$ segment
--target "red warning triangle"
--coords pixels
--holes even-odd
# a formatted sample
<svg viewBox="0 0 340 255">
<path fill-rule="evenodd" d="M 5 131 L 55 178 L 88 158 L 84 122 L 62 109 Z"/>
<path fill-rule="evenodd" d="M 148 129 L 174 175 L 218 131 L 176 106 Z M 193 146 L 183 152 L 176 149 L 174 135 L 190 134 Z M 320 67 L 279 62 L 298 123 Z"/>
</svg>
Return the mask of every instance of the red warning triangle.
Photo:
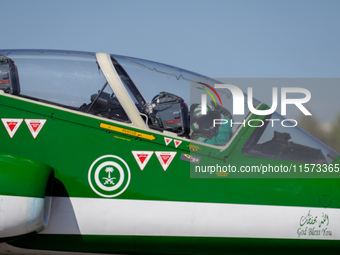
<svg viewBox="0 0 340 255">
<path fill-rule="evenodd" d="M 172 140 L 171 138 L 165 137 L 164 138 L 166 146 L 168 146 Z"/>
<path fill-rule="evenodd" d="M 25 119 L 26 124 L 30 131 L 34 139 L 35 138 L 36 138 L 44 125 L 46 123 L 46 119 Z"/>
<path fill-rule="evenodd" d="M 10 130 L 13 131 L 16 126 L 17 126 L 18 122 L 7 122 L 7 124 Z"/>
<path fill-rule="evenodd" d="M 146 154 L 137 154 L 137 156 L 142 164 L 143 164 L 148 155 Z"/>
<path fill-rule="evenodd" d="M 42 123 L 35 123 L 31 122 L 30 124 L 34 132 L 37 132 L 37 130 L 41 124 Z"/>
<path fill-rule="evenodd" d="M 153 154 L 153 151 L 132 151 L 132 153 L 137 163 L 141 170 L 143 170 L 147 164 Z"/>
<path fill-rule="evenodd" d="M 161 159 L 163 162 L 163 164 L 167 164 L 167 163 L 171 156 L 169 155 L 160 155 Z"/>
<path fill-rule="evenodd" d="M 10 137 L 13 138 L 13 137 L 21 124 L 23 120 L 24 119 L 7 119 L 3 118 L 5 119 L 1 119 Z"/>
<path fill-rule="evenodd" d="M 174 141 L 175 147 L 177 148 L 182 142 L 183 141 L 175 140 Z"/>
<path fill-rule="evenodd" d="M 172 161 L 177 153 L 178 152 L 161 151 L 156 151 L 155 153 L 164 171 L 168 170 L 167 169 L 170 165 Z"/>
</svg>

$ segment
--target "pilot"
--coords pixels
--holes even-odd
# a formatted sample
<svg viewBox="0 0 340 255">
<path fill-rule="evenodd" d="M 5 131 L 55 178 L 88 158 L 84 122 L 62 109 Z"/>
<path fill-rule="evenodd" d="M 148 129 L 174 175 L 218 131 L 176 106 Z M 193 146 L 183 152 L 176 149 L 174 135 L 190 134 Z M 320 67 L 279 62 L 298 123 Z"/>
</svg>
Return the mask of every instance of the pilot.
<svg viewBox="0 0 340 255">
<path fill-rule="evenodd" d="M 216 145 L 223 145 L 227 143 L 230 139 L 232 134 L 230 123 L 232 117 L 229 111 L 223 107 L 219 105 L 214 106 L 210 105 L 207 105 L 207 114 L 202 116 L 201 109 L 201 105 L 193 104 L 191 107 L 191 128 L 192 130 L 191 139 L 209 144 Z M 224 119 L 226 123 L 222 125 L 218 124 L 214 124 L 214 119 Z"/>
</svg>

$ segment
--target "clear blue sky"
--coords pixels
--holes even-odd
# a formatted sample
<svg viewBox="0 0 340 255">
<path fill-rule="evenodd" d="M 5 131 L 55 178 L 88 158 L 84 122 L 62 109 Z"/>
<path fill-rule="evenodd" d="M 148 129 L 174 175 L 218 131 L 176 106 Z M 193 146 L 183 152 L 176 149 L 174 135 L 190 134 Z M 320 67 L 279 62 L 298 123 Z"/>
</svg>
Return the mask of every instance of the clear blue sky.
<svg viewBox="0 0 340 255">
<path fill-rule="evenodd" d="M 42 0 L 1 0 L 1 39 L 0 48 L 33 48 L 99 51 L 143 58 L 174 65 L 213 77 L 340 77 L 340 14 L 340 1 L 286 0 L 249 1 L 235 0 L 60 0 L 56 1 Z"/>
<path fill-rule="evenodd" d="M 312 78 L 340 77 L 340 1 L 336 0 L 317 1 L 313 0 L 150 0 L 1 0 L 1 39 L 0 48 L 5 49 L 17 48 L 26 49 L 61 49 L 112 53 L 148 59 L 177 66 L 215 78 L 234 77 L 241 78 L 250 77 L 297 78 L 295 77 Z M 325 98 L 317 98 L 317 108 L 323 100 L 325 108 L 335 105 L 339 110 L 334 110 L 331 118 L 335 119 L 335 113 L 340 111 L 340 105 L 338 101 L 340 90 L 338 86 L 325 93 Z M 316 91 L 311 97 L 322 95 Z"/>
</svg>

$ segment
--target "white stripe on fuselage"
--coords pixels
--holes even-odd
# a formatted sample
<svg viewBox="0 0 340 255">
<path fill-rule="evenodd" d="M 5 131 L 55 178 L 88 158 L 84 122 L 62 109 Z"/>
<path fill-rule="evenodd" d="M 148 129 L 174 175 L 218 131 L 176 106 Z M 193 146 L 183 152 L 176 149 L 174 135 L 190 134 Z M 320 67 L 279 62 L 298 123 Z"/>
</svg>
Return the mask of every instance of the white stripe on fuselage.
<svg viewBox="0 0 340 255">
<path fill-rule="evenodd" d="M 94 235 L 127 235 L 150 236 L 213 237 L 267 238 L 320 239 L 327 239 L 340 240 L 340 209 L 313 208 L 303 207 L 277 206 L 211 203 L 154 201 L 138 200 L 106 199 L 53 197 L 50 220 L 49 224 L 41 234 L 71 234 Z"/>
</svg>

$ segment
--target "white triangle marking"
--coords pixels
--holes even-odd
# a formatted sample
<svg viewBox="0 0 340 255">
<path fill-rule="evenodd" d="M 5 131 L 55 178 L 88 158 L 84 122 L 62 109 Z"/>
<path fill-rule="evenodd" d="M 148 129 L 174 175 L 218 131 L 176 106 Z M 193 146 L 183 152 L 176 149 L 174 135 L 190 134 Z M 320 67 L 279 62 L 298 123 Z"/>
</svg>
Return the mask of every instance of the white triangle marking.
<svg viewBox="0 0 340 255">
<path fill-rule="evenodd" d="M 183 141 L 175 140 L 174 141 L 175 147 L 177 148 L 182 142 Z"/>
<path fill-rule="evenodd" d="M 13 137 L 21 124 L 23 120 L 24 119 L 8 119 L 2 118 L 4 119 L 1 119 L 11 139 Z"/>
<path fill-rule="evenodd" d="M 132 151 L 132 153 L 135 159 L 141 170 L 143 170 L 147 164 L 154 152 L 152 151 Z"/>
<path fill-rule="evenodd" d="M 46 122 L 46 119 L 25 119 L 26 124 L 30 131 L 34 139 L 37 137 L 42 128 Z"/>
<path fill-rule="evenodd" d="M 168 170 L 167 169 L 170 165 L 172 161 L 177 153 L 177 152 L 160 151 L 156 151 L 155 153 L 164 171 Z"/>
<path fill-rule="evenodd" d="M 171 138 L 165 137 L 164 138 L 166 146 L 168 146 L 172 140 Z"/>
</svg>

